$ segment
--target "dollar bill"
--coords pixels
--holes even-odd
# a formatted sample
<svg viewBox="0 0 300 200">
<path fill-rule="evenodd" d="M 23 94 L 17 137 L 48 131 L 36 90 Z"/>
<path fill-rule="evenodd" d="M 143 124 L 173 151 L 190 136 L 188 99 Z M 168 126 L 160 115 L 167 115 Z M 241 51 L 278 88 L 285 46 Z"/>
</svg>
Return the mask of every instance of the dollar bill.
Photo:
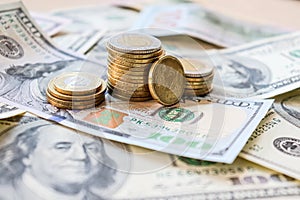
<svg viewBox="0 0 300 200">
<path fill-rule="evenodd" d="M 71 20 L 61 17 L 53 16 L 49 14 L 35 13 L 36 12 L 30 14 L 32 15 L 32 16 L 36 22 L 41 28 L 42 30 L 50 36 L 52 36 L 56 34 L 60 31 L 67 25 L 71 23 Z"/>
<path fill-rule="evenodd" d="M 21 3 L 2 5 L 2 20 L 10 25 L 1 29 L 1 36 L 12 48 L 3 49 L 1 71 L 2 83 L 7 86 L 0 89 L 1 101 L 14 105 L 42 117 L 91 134 L 126 143 L 174 154 L 206 160 L 230 163 L 234 160 L 251 134 L 272 104 L 272 100 L 246 100 L 215 98 L 198 98 L 184 99 L 177 105 L 173 107 L 164 107 L 155 101 L 136 103 L 114 99 L 107 93 L 105 102 L 94 108 L 86 110 L 65 110 L 56 108 L 47 102 L 45 94 L 48 82 L 58 74 L 68 71 L 82 71 L 96 74 L 104 79 L 106 78 L 106 67 L 63 51 L 53 45 L 38 29 Z"/>
<path fill-rule="evenodd" d="M 136 29 L 150 33 L 159 36 L 163 36 L 181 34 L 186 34 L 209 42 L 219 46 L 228 47 L 235 46 L 259 39 L 265 38 L 288 32 L 282 29 L 265 25 L 258 25 L 243 21 L 240 21 L 206 9 L 197 4 L 176 4 L 178 5 L 158 6 L 150 6 L 142 10 L 137 22 L 133 25 L 132 29 Z"/>
<path fill-rule="evenodd" d="M 299 49 L 300 35 L 299 31 L 294 33 L 288 34 L 247 44 L 241 46 L 215 52 L 208 57 L 215 67 L 217 73 L 214 79 L 214 89 L 213 94 L 222 96 L 225 95 L 230 97 L 243 98 L 253 97 L 262 98 L 269 98 L 292 90 L 300 87 L 300 72 L 299 68 L 300 58 L 300 51 Z"/>
<path fill-rule="evenodd" d="M 300 139 L 299 130 L 300 132 L 300 91 L 299 89 L 292 92 L 281 95 L 277 97 L 273 107 L 266 116 L 251 136 L 247 144 L 241 152 L 240 156 L 254 162 L 300 180 Z"/>
<path fill-rule="evenodd" d="M 98 29 L 101 30 L 104 28 L 108 30 L 118 32 L 123 31 L 130 28 L 136 19 L 137 19 L 138 13 L 135 11 L 120 8 L 110 5 L 101 5 L 97 6 L 90 6 L 72 9 L 57 11 L 51 13 L 55 16 L 71 19 L 72 23 L 65 27 L 64 30 L 66 32 L 82 32 L 82 30 Z"/>
<path fill-rule="evenodd" d="M 11 117 L 24 113 L 26 111 L 16 108 L 18 107 L 11 106 L 7 104 L 1 103 L 0 104 L 0 119 L 3 119 Z"/>
<path fill-rule="evenodd" d="M 125 199 L 250 199 L 297 199 L 300 194 L 300 182 L 277 172 L 259 166 L 255 164 L 239 158 L 231 165 L 209 162 L 170 155 L 152 151 L 137 147 L 114 142 L 96 137 L 43 120 L 34 116 L 27 115 L 21 119 L 18 125 L 3 132 L 0 139 L 0 192 L 0 198 L 4 200 L 17 199 L 31 200 L 36 199 L 50 200 L 57 199 L 73 199 L 77 200 L 112 199 L 120 200 Z M 1 127 L 6 123 L 0 122 Z"/>
<path fill-rule="evenodd" d="M 82 54 L 86 54 L 93 46 L 97 44 L 97 43 L 104 35 L 106 31 L 104 30 L 87 30 L 89 31 L 85 31 L 78 33 L 72 33 L 60 35 L 53 38 L 54 43 L 56 43 L 60 48 L 65 49 Z"/>
</svg>

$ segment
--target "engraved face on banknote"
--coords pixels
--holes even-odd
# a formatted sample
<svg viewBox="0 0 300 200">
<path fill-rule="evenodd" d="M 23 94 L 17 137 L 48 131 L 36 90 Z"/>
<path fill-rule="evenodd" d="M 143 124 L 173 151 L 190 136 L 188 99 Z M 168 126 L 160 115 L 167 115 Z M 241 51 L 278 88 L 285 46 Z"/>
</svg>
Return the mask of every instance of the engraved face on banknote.
<svg viewBox="0 0 300 200">
<path fill-rule="evenodd" d="M 242 57 L 222 57 L 221 60 L 217 59 L 216 67 L 217 71 L 220 75 L 220 79 L 216 78 L 216 88 L 220 89 L 224 86 L 224 90 L 233 93 L 244 95 L 257 92 L 268 86 L 268 82 L 269 82 L 271 78 L 271 74 L 266 66 L 258 61 L 250 58 Z"/>
<path fill-rule="evenodd" d="M 122 149 L 126 145 L 116 144 L 112 144 L 99 138 L 90 136 L 59 125 L 53 124 L 43 120 L 38 120 L 24 125 L 19 125 L 2 135 L 0 146 L 1 151 L 0 156 L 1 162 L 0 167 L 1 181 L 0 190 L 3 188 L 10 189 L 17 199 L 39 199 L 45 196 L 50 199 L 64 199 L 67 197 L 77 199 L 99 199 L 111 192 L 119 188 L 128 175 L 120 174 L 119 169 L 129 170 L 130 158 L 129 154 Z M 116 155 L 111 155 L 119 151 L 125 157 L 128 164 L 122 162 L 122 168 L 120 161 Z"/>
<path fill-rule="evenodd" d="M 276 97 L 276 101 L 274 103 L 274 108 L 281 116 L 294 125 L 300 128 L 300 89 L 298 89 L 291 92 L 284 94 L 280 96 Z"/>
</svg>

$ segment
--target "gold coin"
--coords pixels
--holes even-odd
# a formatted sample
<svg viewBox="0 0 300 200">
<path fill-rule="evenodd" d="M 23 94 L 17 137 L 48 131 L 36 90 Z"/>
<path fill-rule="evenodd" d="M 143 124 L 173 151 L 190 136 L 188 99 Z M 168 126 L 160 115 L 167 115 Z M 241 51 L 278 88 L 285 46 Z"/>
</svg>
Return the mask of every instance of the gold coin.
<svg viewBox="0 0 300 200">
<path fill-rule="evenodd" d="M 202 82 L 194 81 L 188 81 L 186 82 L 186 86 L 197 86 L 208 85 L 212 84 L 212 80 L 208 81 L 200 81 Z"/>
<path fill-rule="evenodd" d="M 118 67 L 114 65 L 108 65 L 108 69 L 112 70 L 118 73 L 125 74 L 129 74 L 135 76 L 148 76 L 149 71 L 149 67 L 144 69 L 141 71 L 134 71 L 130 69 L 123 69 Z"/>
<path fill-rule="evenodd" d="M 149 87 L 152 97 L 162 104 L 165 105 L 172 105 L 177 103 L 181 98 L 184 91 L 185 83 L 185 79 L 183 67 L 180 61 L 176 58 L 172 56 L 168 55 L 164 56 L 153 64 L 149 72 Z"/>
<path fill-rule="evenodd" d="M 156 38 L 150 35 L 142 33 L 121 33 L 110 38 L 107 44 L 108 48 L 110 48 L 119 52 L 125 53 L 140 54 L 147 54 L 155 52 L 161 49 L 161 41 Z"/>
<path fill-rule="evenodd" d="M 103 80 L 102 79 L 101 87 L 95 94 L 87 95 L 79 95 L 81 96 L 76 95 L 70 96 L 72 95 L 67 95 L 60 93 L 55 90 L 53 80 L 51 80 L 48 85 L 48 89 L 47 89 L 50 94 L 55 97 L 62 100 L 73 101 L 71 100 L 78 101 L 82 101 L 95 99 L 99 98 L 104 95 L 106 88 L 106 82 Z"/>
<path fill-rule="evenodd" d="M 183 59 L 180 59 L 181 62 L 183 66 L 184 70 L 184 72 L 185 76 L 190 77 L 203 77 L 208 75 L 212 73 L 213 73 L 213 67 L 205 64 L 198 59 L 194 59 L 187 58 Z"/>
<path fill-rule="evenodd" d="M 195 86 L 187 85 L 186 84 L 185 89 L 198 90 L 200 90 L 205 89 L 210 87 L 206 85 Z"/>
<path fill-rule="evenodd" d="M 109 83 L 108 85 L 108 89 L 116 93 L 124 96 L 141 97 L 146 97 L 151 96 L 150 91 L 142 91 L 137 89 L 135 90 L 124 90 L 124 89 L 112 86 Z"/>
<path fill-rule="evenodd" d="M 83 107 L 86 106 L 95 105 L 97 102 L 102 101 L 103 101 L 104 97 L 104 96 L 97 99 L 90 100 L 86 101 L 67 101 L 59 99 L 53 96 L 47 91 L 46 92 L 47 100 L 53 105 L 57 106 L 58 107 L 57 105 L 60 105 L 59 109 L 60 107 L 61 109 L 63 105 L 64 106 L 63 108 Z"/>
<path fill-rule="evenodd" d="M 127 60 L 120 60 L 122 59 L 112 61 L 108 56 L 107 61 L 109 65 L 110 63 L 123 66 L 127 68 L 144 68 L 150 66 L 148 65 L 152 65 L 152 63 L 130 63 L 125 61 Z"/>
<path fill-rule="evenodd" d="M 165 54 L 165 51 L 162 49 L 159 50 L 155 52 L 147 54 L 140 54 L 126 53 L 122 53 L 114 50 L 108 47 L 107 46 L 107 50 L 109 54 L 113 57 L 121 57 L 127 59 L 125 58 L 134 59 L 146 59 L 155 57 L 160 56 Z"/>
<path fill-rule="evenodd" d="M 109 87 L 113 89 L 116 88 L 123 91 L 134 92 L 134 91 L 137 92 L 144 93 L 148 93 L 150 92 L 148 87 L 144 87 L 146 86 L 144 85 L 140 87 L 124 87 L 123 85 L 119 84 L 111 84 L 108 80 L 108 83 L 107 83 Z"/>
<path fill-rule="evenodd" d="M 102 79 L 94 75 L 89 73 L 79 72 L 67 72 L 69 73 L 64 73 L 54 78 L 53 81 L 55 90 L 63 94 L 70 95 L 86 95 L 95 93 L 100 88 L 102 83 Z"/>
<path fill-rule="evenodd" d="M 211 74 L 207 76 L 199 77 L 187 77 L 186 75 L 186 79 L 187 81 L 196 82 L 208 81 L 213 80 L 214 76 L 214 73 Z"/>
<path fill-rule="evenodd" d="M 147 97 L 128 97 L 113 93 L 109 93 L 110 95 L 116 98 L 123 100 L 128 100 L 136 102 L 140 102 L 150 100 L 152 100 L 152 97 L 151 96 Z"/>
<path fill-rule="evenodd" d="M 146 80 L 130 79 L 125 76 L 123 79 L 123 76 L 119 77 L 120 76 L 113 76 L 109 74 L 107 74 L 107 77 L 109 82 L 114 84 L 117 85 L 123 85 L 128 87 L 132 87 L 139 86 L 147 84 L 147 78 Z"/>
<path fill-rule="evenodd" d="M 129 72 L 125 73 L 120 73 L 116 71 L 109 68 L 108 67 L 108 71 L 107 71 L 109 75 L 116 78 L 116 79 L 129 80 L 138 81 L 142 81 L 147 82 L 148 76 L 148 74 L 144 75 L 140 74 L 142 75 L 134 75 Z"/>
<path fill-rule="evenodd" d="M 143 64 L 152 63 L 159 59 L 161 56 L 161 55 L 154 57 L 142 59 L 127 58 L 121 57 L 118 56 L 118 57 L 113 56 L 109 54 L 108 57 L 110 60 L 114 62 L 115 61 L 121 60 L 128 63 L 138 63 Z"/>
<path fill-rule="evenodd" d="M 149 70 L 149 69 L 151 65 L 152 64 L 144 64 L 140 65 L 142 64 L 134 65 L 127 65 L 127 66 L 120 64 L 112 62 L 108 59 L 107 61 L 107 65 L 109 66 L 113 66 L 114 68 L 118 68 L 124 70 L 128 70 L 136 72 L 144 72 L 145 70 Z"/>
<path fill-rule="evenodd" d="M 184 92 L 184 96 L 203 96 L 209 94 L 212 90 L 212 88 L 211 88 L 207 90 L 185 90 Z"/>
<path fill-rule="evenodd" d="M 50 99 L 48 99 L 48 102 L 54 106 L 58 108 L 64 109 L 77 110 L 86 109 L 94 107 L 99 105 L 105 100 L 103 97 L 102 99 L 98 99 L 100 100 L 92 104 L 88 105 L 70 105 L 70 106 L 58 103 Z"/>
</svg>

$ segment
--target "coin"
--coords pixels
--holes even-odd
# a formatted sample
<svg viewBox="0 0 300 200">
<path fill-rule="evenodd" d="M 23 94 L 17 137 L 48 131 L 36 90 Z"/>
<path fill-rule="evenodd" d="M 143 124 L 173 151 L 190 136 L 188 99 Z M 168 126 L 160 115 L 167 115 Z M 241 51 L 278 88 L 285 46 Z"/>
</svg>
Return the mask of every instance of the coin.
<svg viewBox="0 0 300 200">
<path fill-rule="evenodd" d="M 176 58 L 170 55 L 166 55 L 161 58 L 152 65 L 149 72 L 149 77 L 148 79 L 150 92 L 153 98 L 159 102 L 164 105 L 172 105 L 177 103 L 181 98 L 183 94 L 185 85 L 185 80 L 183 67 L 180 61 Z"/>
<path fill-rule="evenodd" d="M 141 97 L 146 97 L 151 96 L 150 91 L 146 91 L 140 90 L 138 88 L 134 90 L 123 89 L 121 88 L 115 87 L 109 84 L 108 85 L 108 89 L 111 90 L 116 93 L 124 96 Z"/>
<path fill-rule="evenodd" d="M 185 76 L 190 77 L 204 77 L 212 73 L 213 73 L 213 67 L 205 64 L 198 59 L 193 59 L 187 58 L 189 59 L 180 59 L 181 64 L 182 63 L 184 70 L 184 72 Z"/>
<path fill-rule="evenodd" d="M 112 61 L 109 56 L 107 59 L 107 60 L 110 65 L 110 63 L 113 64 L 120 65 L 125 67 L 128 68 L 144 68 L 152 64 L 153 63 L 135 63 L 125 62 L 127 61 L 123 59 L 122 61 L 121 59 Z"/>
<path fill-rule="evenodd" d="M 135 76 L 148 76 L 149 71 L 149 67 L 142 69 L 144 70 L 138 71 L 134 71 L 130 69 L 123 69 L 118 67 L 114 65 L 108 65 L 108 69 L 109 69 L 122 74 L 129 74 Z"/>
<path fill-rule="evenodd" d="M 146 69 L 149 69 L 152 64 L 153 63 L 147 64 L 141 64 L 123 65 L 118 63 L 112 62 L 108 59 L 107 61 L 107 65 L 109 66 L 113 66 L 114 68 L 118 68 L 124 70 L 128 70 L 136 72 L 142 72 Z"/>
<path fill-rule="evenodd" d="M 147 84 L 147 80 L 138 80 L 128 79 L 120 77 L 112 76 L 110 74 L 106 74 L 108 75 L 108 81 L 113 84 L 116 85 L 124 85 L 124 87 L 137 87 Z"/>
<path fill-rule="evenodd" d="M 78 110 L 91 108 L 97 106 L 103 102 L 104 101 L 104 97 L 103 99 L 101 99 L 98 101 L 92 104 L 86 105 L 66 105 L 58 103 L 50 99 L 48 99 L 49 103 L 58 108 L 65 109 L 69 109 L 74 110 L 72 109 Z"/>
<path fill-rule="evenodd" d="M 214 77 L 214 73 L 210 74 L 210 75 L 203 77 L 198 76 L 200 77 L 187 77 L 186 75 L 186 80 L 189 81 L 193 82 L 194 81 L 199 82 L 212 80 Z"/>
<path fill-rule="evenodd" d="M 110 55 L 108 55 L 108 58 L 113 62 L 118 62 L 120 61 L 126 64 L 127 62 L 129 66 L 131 64 L 133 63 L 134 64 L 143 64 L 152 63 L 159 59 L 161 56 L 152 57 L 152 58 L 139 59 L 135 59 L 120 57 L 114 57 Z"/>
<path fill-rule="evenodd" d="M 99 98 L 104 95 L 106 88 L 106 82 L 103 80 L 102 79 L 101 87 L 95 94 L 87 95 L 79 95 L 81 96 L 75 95 L 76 96 L 67 95 L 60 93 L 55 90 L 53 80 L 51 80 L 48 85 L 48 89 L 47 89 L 50 94 L 55 97 L 62 100 L 73 101 L 82 101 L 95 99 Z"/>
<path fill-rule="evenodd" d="M 142 33 L 135 33 L 131 32 L 133 33 L 122 33 L 114 36 L 110 38 L 107 44 L 108 47 L 112 49 L 123 53 L 142 54 L 147 54 L 155 52 L 161 49 L 161 41 L 156 38 L 152 36 Z"/>
<path fill-rule="evenodd" d="M 120 73 L 109 68 L 108 69 L 108 74 L 111 76 L 117 78 L 115 79 L 130 80 L 138 81 L 138 80 L 146 82 L 148 78 L 148 74 L 144 75 L 140 74 L 142 75 L 133 75 L 129 72 L 125 73 Z"/>
<path fill-rule="evenodd" d="M 69 73 L 64 73 L 54 78 L 54 89 L 63 94 L 70 95 L 86 95 L 95 93 L 101 86 L 102 82 L 102 80 L 98 77 L 92 74 L 81 72 L 67 72 Z"/>
<path fill-rule="evenodd" d="M 147 97 L 128 97 L 113 93 L 110 93 L 110 90 L 108 90 L 110 95 L 116 98 L 124 100 L 128 100 L 132 101 L 139 102 L 150 100 L 152 100 L 152 97 L 151 96 Z"/>
<path fill-rule="evenodd" d="M 160 56 L 165 54 L 165 51 L 162 49 L 159 50 L 155 52 L 147 54 L 142 54 L 126 53 L 121 53 L 112 49 L 108 47 L 107 48 L 108 52 L 111 56 L 115 57 L 119 57 L 133 59 L 144 59 L 156 57 Z"/>
</svg>

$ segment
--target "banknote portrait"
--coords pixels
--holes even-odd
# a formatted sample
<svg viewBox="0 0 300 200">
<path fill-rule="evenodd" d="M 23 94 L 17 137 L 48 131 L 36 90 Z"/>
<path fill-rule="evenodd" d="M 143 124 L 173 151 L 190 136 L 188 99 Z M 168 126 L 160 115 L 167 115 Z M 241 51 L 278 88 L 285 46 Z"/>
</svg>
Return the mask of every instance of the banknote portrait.
<svg viewBox="0 0 300 200">
<path fill-rule="evenodd" d="M 300 128 L 300 90 L 298 89 L 296 90 L 295 90 L 286 94 L 284 94 L 276 98 L 276 100 L 274 104 L 274 108 L 278 113 L 280 115 L 288 121 L 296 126 Z"/>
<path fill-rule="evenodd" d="M 259 90 L 268 87 L 268 84 L 271 78 L 271 74 L 268 69 L 268 67 L 256 60 L 250 58 L 242 57 L 231 57 L 229 58 L 225 57 L 220 60 L 217 60 L 216 68 L 220 78 L 217 81 L 218 88 L 223 87 L 226 92 L 228 92 L 243 95 L 247 95 L 259 92 Z"/>
<path fill-rule="evenodd" d="M 117 169 L 118 169 L 117 162 L 107 154 L 104 143 L 100 138 L 89 136 L 61 126 L 45 122 L 41 123 L 39 122 L 28 126 L 26 129 L 19 129 L 19 133 L 5 145 L 1 144 L 0 157 L 1 161 L 0 166 L 0 184 L 0 199 L 22 199 L 26 200 L 47 199 L 74 199 L 87 200 L 102 199 L 101 194 L 93 192 L 110 187 L 116 183 Z M 2 137 L 2 142 L 7 139 Z"/>
</svg>

